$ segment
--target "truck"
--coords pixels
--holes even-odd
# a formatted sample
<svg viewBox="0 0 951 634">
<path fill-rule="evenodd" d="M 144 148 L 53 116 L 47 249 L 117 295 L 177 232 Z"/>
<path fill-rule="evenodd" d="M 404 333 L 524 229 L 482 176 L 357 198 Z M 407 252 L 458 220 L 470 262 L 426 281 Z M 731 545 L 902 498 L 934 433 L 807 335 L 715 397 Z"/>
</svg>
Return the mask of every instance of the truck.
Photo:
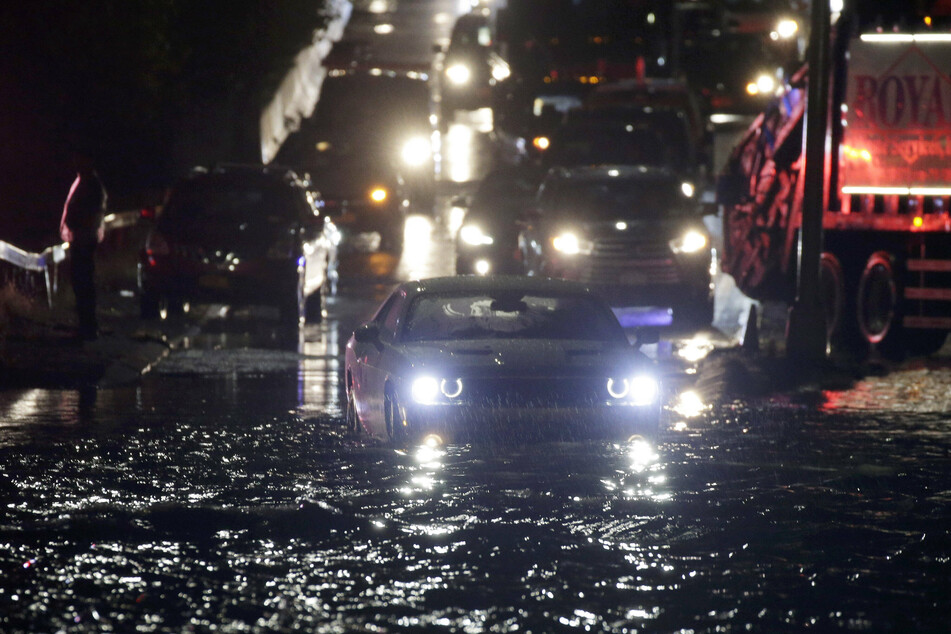
<svg viewBox="0 0 951 634">
<path fill-rule="evenodd" d="M 862 32 L 842 25 L 834 30 L 830 48 L 830 115 L 826 131 L 819 294 L 825 317 L 828 352 L 864 356 L 875 350 L 885 359 L 934 353 L 942 347 L 951 328 L 951 41 L 951 33 Z M 807 68 L 800 69 L 757 116 L 734 147 L 717 181 L 717 199 L 723 223 L 721 270 L 732 277 L 740 291 L 754 300 L 794 303 L 797 293 L 797 263 L 803 212 L 804 166 L 803 140 L 808 84 Z"/>
</svg>

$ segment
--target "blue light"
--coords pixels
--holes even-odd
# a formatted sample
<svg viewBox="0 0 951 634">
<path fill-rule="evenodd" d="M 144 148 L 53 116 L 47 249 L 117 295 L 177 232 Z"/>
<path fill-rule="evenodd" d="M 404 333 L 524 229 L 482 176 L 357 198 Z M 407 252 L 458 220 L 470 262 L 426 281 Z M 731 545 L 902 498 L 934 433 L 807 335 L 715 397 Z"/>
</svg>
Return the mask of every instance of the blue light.
<svg viewBox="0 0 951 634">
<path fill-rule="evenodd" d="M 611 308 L 623 328 L 653 327 L 670 326 L 673 322 L 673 312 L 671 308 L 663 307 L 619 307 L 621 308 Z"/>
</svg>

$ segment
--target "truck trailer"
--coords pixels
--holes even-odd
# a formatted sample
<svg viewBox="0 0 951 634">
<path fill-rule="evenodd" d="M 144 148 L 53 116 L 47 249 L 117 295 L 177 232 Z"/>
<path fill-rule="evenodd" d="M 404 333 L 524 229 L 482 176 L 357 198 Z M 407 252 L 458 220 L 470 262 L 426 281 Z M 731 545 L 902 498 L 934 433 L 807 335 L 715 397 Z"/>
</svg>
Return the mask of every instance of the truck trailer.
<svg viewBox="0 0 951 634">
<path fill-rule="evenodd" d="M 863 355 L 876 349 L 885 359 L 927 354 L 940 350 L 951 327 L 951 38 L 951 33 L 857 33 L 840 24 L 831 41 L 830 106 L 826 137 L 819 290 L 824 312 L 829 351 Z M 718 200 L 723 218 L 724 240 L 721 267 L 747 296 L 760 301 L 779 300 L 792 304 L 796 297 L 799 236 L 802 220 L 804 162 L 803 141 L 809 73 L 805 67 L 794 75 L 756 118 L 734 148 L 718 181 Z"/>
</svg>

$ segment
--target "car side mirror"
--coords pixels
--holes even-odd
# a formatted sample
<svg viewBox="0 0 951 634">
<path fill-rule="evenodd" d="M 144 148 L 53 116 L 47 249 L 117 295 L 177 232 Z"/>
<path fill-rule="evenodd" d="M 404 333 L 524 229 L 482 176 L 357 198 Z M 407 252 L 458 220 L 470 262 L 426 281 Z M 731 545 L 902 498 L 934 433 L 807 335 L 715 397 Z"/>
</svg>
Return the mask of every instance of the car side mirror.
<svg viewBox="0 0 951 634">
<path fill-rule="evenodd" d="M 366 344 L 371 344 L 378 347 L 381 345 L 379 326 L 374 323 L 366 323 L 359 326 L 354 332 L 354 338 L 357 343 Z"/>
</svg>

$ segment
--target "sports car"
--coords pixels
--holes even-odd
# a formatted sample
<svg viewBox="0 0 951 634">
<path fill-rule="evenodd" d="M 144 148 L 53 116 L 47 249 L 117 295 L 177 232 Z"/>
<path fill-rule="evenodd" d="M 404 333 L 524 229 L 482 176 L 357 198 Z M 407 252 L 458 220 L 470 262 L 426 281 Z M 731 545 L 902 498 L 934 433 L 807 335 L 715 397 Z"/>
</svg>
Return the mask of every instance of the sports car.
<svg viewBox="0 0 951 634">
<path fill-rule="evenodd" d="M 401 283 L 379 307 L 372 319 L 357 328 L 347 343 L 345 354 L 346 420 L 351 433 L 363 433 L 400 445 L 419 443 L 437 445 L 485 437 L 584 437 L 625 439 L 657 430 L 661 409 L 660 383 L 652 361 L 633 344 L 606 303 L 581 284 L 567 280 L 498 275 L 435 278 Z"/>
</svg>

